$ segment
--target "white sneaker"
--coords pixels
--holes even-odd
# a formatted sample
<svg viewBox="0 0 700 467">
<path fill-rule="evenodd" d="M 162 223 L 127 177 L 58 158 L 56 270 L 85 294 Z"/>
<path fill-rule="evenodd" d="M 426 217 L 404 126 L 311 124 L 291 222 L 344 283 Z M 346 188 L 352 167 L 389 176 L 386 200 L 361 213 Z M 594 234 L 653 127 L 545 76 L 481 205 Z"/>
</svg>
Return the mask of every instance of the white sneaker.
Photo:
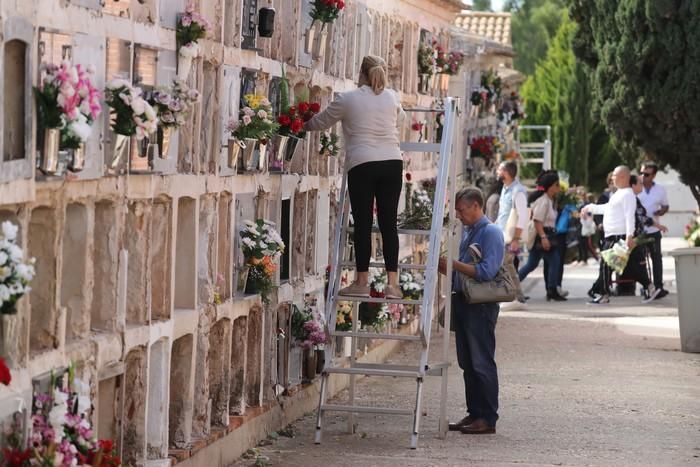
<svg viewBox="0 0 700 467">
<path fill-rule="evenodd" d="M 511 302 L 501 303 L 500 308 L 501 311 L 514 311 L 525 310 L 527 307 L 527 305 L 517 300 L 515 300 Z"/>
<path fill-rule="evenodd" d="M 651 302 L 657 298 L 661 292 L 662 289 L 658 289 L 656 288 L 652 285 L 650 285 L 647 289 L 647 291 L 648 295 L 642 300 L 643 305 Z"/>
<path fill-rule="evenodd" d="M 560 286 L 556 288 L 559 295 L 566 298 L 569 294 L 569 291 L 565 290 Z"/>
</svg>

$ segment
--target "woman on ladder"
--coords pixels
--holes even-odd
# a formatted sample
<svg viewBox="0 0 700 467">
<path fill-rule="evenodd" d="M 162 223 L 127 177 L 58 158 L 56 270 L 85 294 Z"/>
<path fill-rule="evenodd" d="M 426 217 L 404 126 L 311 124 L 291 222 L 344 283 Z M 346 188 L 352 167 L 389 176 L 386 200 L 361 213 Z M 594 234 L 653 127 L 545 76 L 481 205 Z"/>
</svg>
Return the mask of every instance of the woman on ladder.
<svg viewBox="0 0 700 467">
<path fill-rule="evenodd" d="M 327 129 L 341 121 L 346 154 L 345 167 L 354 225 L 354 237 L 356 269 L 356 280 L 350 285 L 340 290 L 339 295 L 366 297 L 370 294 L 368 275 L 370 259 L 374 204 L 376 200 L 378 222 L 382 237 L 382 248 L 388 279 L 385 294 L 387 298 L 402 299 L 398 276 L 399 244 L 397 226 L 397 214 L 403 179 L 403 161 L 399 146 L 399 127 L 405 116 L 397 93 L 387 88 L 387 65 L 381 57 L 365 56 L 362 62 L 357 90 L 342 93 L 323 111 L 304 124 L 306 131 L 319 131 Z"/>
</svg>

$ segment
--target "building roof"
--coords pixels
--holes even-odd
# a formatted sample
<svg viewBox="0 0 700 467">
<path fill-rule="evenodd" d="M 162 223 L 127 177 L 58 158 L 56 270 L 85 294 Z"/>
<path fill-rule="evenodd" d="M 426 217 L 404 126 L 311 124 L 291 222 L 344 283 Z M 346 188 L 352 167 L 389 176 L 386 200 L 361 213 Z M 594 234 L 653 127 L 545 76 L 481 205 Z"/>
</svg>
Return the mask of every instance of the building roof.
<svg viewBox="0 0 700 467">
<path fill-rule="evenodd" d="M 511 13 L 499 13 L 475 11 L 465 11 L 458 15 L 455 21 L 455 26 L 470 33 L 490 39 L 502 45 L 512 47 L 511 36 Z"/>
</svg>

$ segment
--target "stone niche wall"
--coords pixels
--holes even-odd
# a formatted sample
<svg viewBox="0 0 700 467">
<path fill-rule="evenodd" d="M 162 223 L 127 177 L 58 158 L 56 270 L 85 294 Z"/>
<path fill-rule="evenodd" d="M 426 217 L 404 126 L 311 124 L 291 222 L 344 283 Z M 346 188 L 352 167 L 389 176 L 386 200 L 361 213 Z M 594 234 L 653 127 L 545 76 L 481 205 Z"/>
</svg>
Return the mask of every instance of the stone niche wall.
<svg viewBox="0 0 700 467">
<path fill-rule="evenodd" d="M 211 424 L 214 426 L 228 426 L 229 420 L 229 412 L 228 408 L 230 391 L 231 347 L 230 343 L 231 339 L 231 321 L 227 319 L 222 319 L 212 326 L 209 337 L 209 353 L 208 357 L 209 375 L 209 396 L 211 400 Z"/>
<path fill-rule="evenodd" d="M 151 236 L 151 203 L 144 201 L 135 201 L 128 204 L 128 209 L 124 244 L 129 253 L 127 281 L 127 305 L 126 324 L 131 325 L 138 325 L 147 323 L 148 319 L 150 295 L 149 256 L 149 240 Z"/>
<path fill-rule="evenodd" d="M 92 274 L 88 274 L 88 252 L 90 245 L 88 210 L 84 205 L 75 203 L 67 205 L 63 234 L 62 268 L 61 281 L 61 305 L 67 309 L 66 328 L 66 339 L 70 341 L 86 337 L 90 329 L 90 312 L 88 306 L 90 302 L 92 290 L 91 283 Z"/>
<path fill-rule="evenodd" d="M 217 198 L 213 195 L 200 196 L 199 211 L 198 264 L 197 271 L 198 295 L 200 304 L 212 304 L 214 301 L 214 295 L 216 284 L 216 260 L 218 223 L 217 220 L 218 213 L 217 206 Z"/>
<path fill-rule="evenodd" d="M 56 212 L 54 208 L 38 207 L 31 212 L 28 234 L 29 233 L 28 250 L 36 259 L 36 275 L 32 282 L 32 289 L 30 293 L 31 312 L 30 323 L 30 351 L 34 353 L 53 349 L 57 344 L 56 337 L 56 324 L 57 320 L 56 297 L 58 245 L 59 238 Z"/>
<path fill-rule="evenodd" d="M 248 319 L 246 362 L 245 391 L 246 403 L 248 407 L 256 407 L 262 404 L 263 353 L 264 311 L 261 306 L 256 305 L 250 308 Z"/>
<path fill-rule="evenodd" d="M 216 255 L 217 265 L 217 270 L 216 285 L 217 291 L 222 301 L 229 299 L 232 294 L 232 246 L 234 243 L 232 228 L 232 218 L 233 198 L 231 194 L 227 192 L 222 192 L 219 197 L 218 214 L 218 250 Z"/>
<path fill-rule="evenodd" d="M 305 264 L 305 273 L 313 275 L 317 272 L 315 267 L 316 263 L 315 259 L 316 251 L 316 233 L 318 194 L 318 190 L 310 190 L 307 195 L 306 212 L 306 231 L 304 237 L 306 241 Z"/>
<path fill-rule="evenodd" d="M 296 281 L 304 277 L 304 266 L 306 254 L 306 244 L 304 240 L 305 236 L 307 192 L 302 192 L 296 191 L 294 195 L 293 207 L 292 230 L 292 243 L 289 247 L 293 249 L 291 263 L 291 279 Z"/>
<path fill-rule="evenodd" d="M 91 307 L 91 328 L 95 330 L 110 331 L 116 330 L 117 324 L 116 314 L 117 310 L 118 246 L 118 229 L 117 211 L 114 203 L 110 201 L 102 201 L 95 204 L 94 226 L 93 275 L 94 282 Z"/>
<path fill-rule="evenodd" d="M 97 435 L 99 439 L 111 439 L 116 441 L 120 451 L 122 447 L 120 444 L 121 436 L 121 427 L 123 419 L 123 410 L 124 394 L 123 375 L 117 375 L 102 380 L 98 383 L 97 406 L 98 419 L 97 426 Z"/>
<path fill-rule="evenodd" d="M 137 347 L 129 352 L 125 359 L 125 380 L 126 390 L 124 396 L 123 453 L 123 462 L 127 465 L 138 465 L 146 456 L 146 411 L 147 379 L 147 353 L 145 347 Z"/>
<path fill-rule="evenodd" d="M 167 457 L 168 417 L 167 396 L 169 376 L 168 365 L 169 340 L 164 337 L 151 346 L 149 359 L 148 378 L 148 414 L 146 419 L 147 425 L 147 459 L 159 459 Z M 178 391 L 179 384 L 173 388 Z"/>
<path fill-rule="evenodd" d="M 172 242 L 172 204 L 170 199 L 159 199 L 153 204 L 150 253 L 150 268 L 151 320 L 166 320 L 170 318 L 172 306 L 172 257 L 173 253 Z"/>
<path fill-rule="evenodd" d="M 248 316 L 241 316 L 234 320 L 231 341 L 232 341 L 231 354 L 231 368 L 230 377 L 231 377 L 229 410 L 231 414 L 237 415 L 241 415 L 245 414 L 246 400 L 245 401 L 247 346 Z"/>
<path fill-rule="evenodd" d="M 197 221 L 197 201 L 191 198 L 183 197 L 178 200 L 177 229 L 175 263 L 175 309 L 196 309 L 196 284 L 197 252 L 196 243 Z"/>
<path fill-rule="evenodd" d="M 192 362 L 194 349 L 193 345 L 194 341 L 192 334 L 188 334 L 175 340 L 172 347 L 170 371 L 169 422 L 169 443 L 172 448 L 182 448 L 187 446 L 191 440 L 193 408 L 192 401 Z"/>
<path fill-rule="evenodd" d="M 210 337 L 215 316 L 215 311 L 213 306 L 208 306 L 201 309 L 199 316 L 199 322 L 197 334 L 194 376 L 196 383 L 194 390 L 194 408 L 192 426 L 192 436 L 200 438 L 207 436 L 210 432 L 211 424 L 211 412 L 212 408 L 210 394 L 209 367 Z"/>
</svg>

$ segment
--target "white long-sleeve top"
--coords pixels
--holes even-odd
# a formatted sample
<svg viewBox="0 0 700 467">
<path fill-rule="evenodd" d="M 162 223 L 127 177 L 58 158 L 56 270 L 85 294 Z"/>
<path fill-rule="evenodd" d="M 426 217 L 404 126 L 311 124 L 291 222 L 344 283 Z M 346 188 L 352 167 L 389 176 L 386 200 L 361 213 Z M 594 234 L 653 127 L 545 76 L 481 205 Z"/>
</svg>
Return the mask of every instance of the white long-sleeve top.
<svg viewBox="0 0 700 467">
<path fill-rule="evenodd" d="M 635 223 L 636 197 L 632 189 L 628 187 L 619 189 L 612 195 L 608 203 L 604 204 L 594 204 L 588 205 L 588 211 L 595 215 L 603 215 L 603 226 L 605 237 L 616 235 L 634 237 Z"/>
<path fill-rule="evenodd" d="M 339 94 L 333 102 L 323 111 L 306 123 L 305 128 L 311 131 L 318 131 L 328 129 L 340 120 L 342 124 L 346 157 L 346 167 L 348 171 L 358 165 L 367 162 L 398 159 L 402 160 L 399 144 L 399 126 L 405 117 L 398 95 L 395 91 L 388 89 L 377 95 L 373 92 L 371 87 L 364 85 L 357 89 Z"/>
</svg>

